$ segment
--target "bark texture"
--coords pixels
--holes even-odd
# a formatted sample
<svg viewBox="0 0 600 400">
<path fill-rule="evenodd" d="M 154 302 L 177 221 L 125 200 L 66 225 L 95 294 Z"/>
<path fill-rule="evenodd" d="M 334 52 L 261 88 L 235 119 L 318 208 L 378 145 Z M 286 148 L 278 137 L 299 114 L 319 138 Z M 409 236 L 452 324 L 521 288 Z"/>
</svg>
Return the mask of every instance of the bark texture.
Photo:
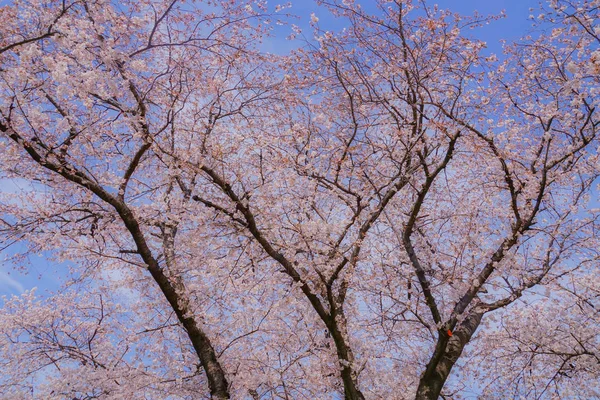
<svg viewBox="0 0 600 400">
<path fill-rule="evenodd" d="M 440 332 L 434 353 L 429 362 L 424 373 L 420 379 L 415 399 L 420 400 L 437 400 L 441 393 L 443 387 L 450 374 L 452 368 L 461 355 L 464 348 L 470 340 L 480 324 L 484 313 L 483 311 L 473 310 L 468 315 L 457 327 L 450 337 L 447 332 Z"/>
</svg>

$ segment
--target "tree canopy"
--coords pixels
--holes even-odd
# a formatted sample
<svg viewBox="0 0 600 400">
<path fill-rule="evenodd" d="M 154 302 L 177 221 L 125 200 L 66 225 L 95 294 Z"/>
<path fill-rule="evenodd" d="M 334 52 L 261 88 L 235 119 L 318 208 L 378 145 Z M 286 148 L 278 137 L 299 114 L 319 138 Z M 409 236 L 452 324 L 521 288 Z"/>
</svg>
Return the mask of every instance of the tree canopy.
<svg viewBox="0 0 600 400">
<path fill-rule="evenodd" d="M 31 291 L 4 299 L 0 320 L 0 397 L 8 399 L 419 399 L 594 398 L 600 396 L 600 260 L 598 191 L 599 161 L 600 51 L 599 0 L 552 0 L 542 5 L 530 35 L 504 46 L 503 54 L 487 55 L 476 28 L 499 17 L 464 16 L 418 0 L 322 0 L 318 4 L 344 23 L 330 30 L 313 14 L 310 34 L 293 25 L 292 8 L 248 0 L 14 0 L 0 7 L 0 185 L 17 180 L 28 190 L 0 190 L 0 243 L 17 267 L 27 268 L 23 258 L 37 253 L 66 268 L 64 285 L 48 296 Z M 278 24 L 289 24 L 295 49 L 274 54 L 263 50 Z"/>
</svg>

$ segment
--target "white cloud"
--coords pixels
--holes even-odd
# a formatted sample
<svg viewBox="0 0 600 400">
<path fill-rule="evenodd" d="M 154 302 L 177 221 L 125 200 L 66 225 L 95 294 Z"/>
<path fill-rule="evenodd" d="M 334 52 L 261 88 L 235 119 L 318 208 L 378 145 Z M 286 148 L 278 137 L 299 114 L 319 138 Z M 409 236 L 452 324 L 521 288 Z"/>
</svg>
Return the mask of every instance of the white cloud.
<svg viewBox="0 0 600 400">
<path fill-rule="evenodd" d="M 14 293 L 20 294 L 24 292 L 25 290 L 24 286 L 20 282 L 9 275 L 5 271 L 0 271 L 0 294 L 16 294 Z"/>
</svg>

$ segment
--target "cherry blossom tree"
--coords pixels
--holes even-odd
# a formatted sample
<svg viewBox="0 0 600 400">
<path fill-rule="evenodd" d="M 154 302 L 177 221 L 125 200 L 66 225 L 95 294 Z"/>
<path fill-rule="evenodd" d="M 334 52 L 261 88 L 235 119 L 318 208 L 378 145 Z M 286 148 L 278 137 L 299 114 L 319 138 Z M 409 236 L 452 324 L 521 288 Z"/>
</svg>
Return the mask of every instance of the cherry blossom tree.
<svg viewBox="0 0 600 400">
<path fill-rule="evenodd" d="M 460 398 L 472 391 L 485 398 L 593 397 L 599 395 L 600 362 L 597 200 L 594 185 L 600 172 L 597 149 L 600 49 L 597 1 L 550 1 L 536 18 L 535 34 L 505 47 L 504 56 L 484 55 L 485 43 L 473 38 L 477 27 L 497 17 L 461 16 L 418 1 L 373 1 L 366 8 L 353 1 L 320 1 L 329 12 L 343 20 L 346 28 L 335 34 L 311 16 L 315 36 L 287 55 L 262 54 L 260 45 L 285 5 L 272 10 L 262 1 L 49 2 L 14 2 L 0 11 L 6 24 L 0 28 L 0 116 L 2 179 L 18 180 L 30 189 L 0 197 L 0 234 L 5 245 L 20 244 L 23 254 L 42 253 L 71 269 L 61 291 L 41 300 L 32 291 L 6 301 L 0 318 L 1 392 L 6 398 L 276 398 L 417 399 Z M 296 38 L 305 34 L 293 26 Z"/>
</svg>

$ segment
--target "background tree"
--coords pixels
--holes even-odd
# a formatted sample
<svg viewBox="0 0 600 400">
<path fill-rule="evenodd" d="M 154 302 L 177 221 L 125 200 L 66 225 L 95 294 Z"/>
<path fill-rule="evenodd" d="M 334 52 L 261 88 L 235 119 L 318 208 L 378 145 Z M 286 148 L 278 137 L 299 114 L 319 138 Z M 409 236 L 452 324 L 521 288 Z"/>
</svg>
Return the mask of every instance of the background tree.
<svg viewBox="0 0 600 400">
<path fill-rule="evenodd" d="M 4 305 L 2 350 L 7 360 L 0 390 L 12 397 L 199 398 L 325 398 L 459 398 L 475 385 L 482 396 L 504 398 L 507 385 L 516 397 L 595 396 L 599 371 L 597 213 L 590 201 L 597 176 L 598 35 L 596 2 L 550 2 L 539 19 L 538 35 L 506 47 L 504 62 L 481 54 L 486 44 L 470 37 L 468 30 L 494 18 L 464 17 L 415 1 L 378 1 L 371 12 L 351 1 L 321 3 L 349 25 L 340 33 L 321 30 L 317 16 L 312 17 L 317 39 L 287 56 L 268 56 L 255 50 L 269 16 L 262 3 L 17 3 L 2 10 L 11 22 L 2 28 L 0 127 L 4 177 L 33 182 L 32 191 L 2 195 L 2 234 L 6 243 L 23 242 L 31 252 L 49 251 L 56 260 L 71 262 L 73 278 L 60 293 L 42 303 L 29 293 Z"/>
</svg>

